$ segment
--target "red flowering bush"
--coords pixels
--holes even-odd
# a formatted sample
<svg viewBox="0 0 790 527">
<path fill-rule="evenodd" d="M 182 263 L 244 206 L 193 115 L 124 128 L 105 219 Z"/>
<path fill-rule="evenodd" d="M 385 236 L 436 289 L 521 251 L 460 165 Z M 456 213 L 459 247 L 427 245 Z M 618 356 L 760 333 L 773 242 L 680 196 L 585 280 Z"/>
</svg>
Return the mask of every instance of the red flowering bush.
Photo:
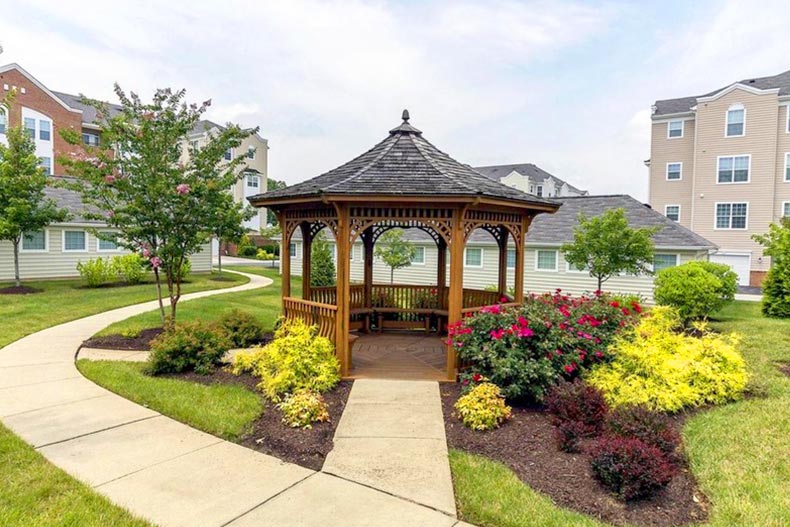
<svg viewBox="0 0 790 527">
<path fill-rule="evenodd" d="M 605 437 L 598 440 L 591 453 L 591 464 L 593 472 L 602 484 L 626 501 L 646 497 L 667 485 L 677 471 L 676 467 L 670 462 L 661 450 L 636 438 Z"/>
<path fill-rule="evenodd" d="M 643 310 L 636 300 L 627 305 L 605 293 L 574 298 L 558 290 L 554 293 L 529 297 L 522 306 L 507 309 L 497 305 L 484 308 L 476 314 L 449 328 L 449 338 L 462 360 L 474 362 L 476 370 L 499 386 L 507 398 L 542 400 L 547 390 L 560 379 L 574 379 L 587 368 L 609 358 L 607 348 L 617 333 L 633 326 Z"/>
<path fill-rule="evenodd" d="M 674 462 L 680 461 L 679 447 L 681 442 L 680 435 L 673 426 L 671 420 L 666 414 L 641 406 L 626 406 L 615 409 L 606 418 L 606 432 L 613 436 L 638 438 L 645 443 L 656 447 L 668 456 L 669 461 Z"/>
<path fill-rule="evenodd" d="M 595 437 L 602 433 L 608 408 L 602 393 L 598 390 L 578 380 L 571 382 L 562 382 L 551 388 L 545 400 L 547 410 L 551 416 L 551 421 L 556 427 L 556 433 L 560 448 L 567 452 L 579 452 L 579 439 Z"/>
</svg>

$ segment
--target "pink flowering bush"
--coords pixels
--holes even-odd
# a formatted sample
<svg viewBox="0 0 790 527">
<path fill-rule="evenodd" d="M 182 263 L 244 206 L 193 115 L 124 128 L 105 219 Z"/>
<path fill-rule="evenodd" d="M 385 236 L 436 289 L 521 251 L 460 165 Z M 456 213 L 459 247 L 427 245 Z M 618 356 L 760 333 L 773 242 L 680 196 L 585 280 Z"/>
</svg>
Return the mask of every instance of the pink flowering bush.
<svg viewBox="0 0 790 527">
<path fill-rule="evenodd" d="M 476 314 L 449 328 L 450 341 L 462 360 L 474 363 L 473 371 L 483 375 L 502 388 L 504 395 L 509 398 L 542 401 L 548 389 L 561 379 L 573 380 L 591 366 L 609 359 L 608 347 L 618 332 L 632 327 L 641 314 L 643 308 L 635 301 L 626 302 L 605 294 L 572 297 L 559 291 L 555 293 L 529 297 L 521 307 L 505 308 L 498 305 L 486 307 Z"/>
</svg>

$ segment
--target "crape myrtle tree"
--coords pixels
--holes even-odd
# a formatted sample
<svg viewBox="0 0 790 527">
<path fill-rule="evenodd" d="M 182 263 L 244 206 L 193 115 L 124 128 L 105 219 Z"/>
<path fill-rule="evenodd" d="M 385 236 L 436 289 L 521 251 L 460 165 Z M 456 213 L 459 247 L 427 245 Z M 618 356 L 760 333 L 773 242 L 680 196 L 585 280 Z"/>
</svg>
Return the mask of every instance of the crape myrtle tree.
<svg viewBox="0 0 790 527">
<path fill-rule="evenodd" d="M 257 132 L 257 128 L 245 130 L 231 124 L 211 135 L 203 146 L 198 147 L 188 141 L 188 135 L 210 105 L 210 100 L 200 104 L 186 103 L 184 90 L 158 89 L 150 102 L 145 102 L 135 93 L 127 94 L 116 84 L 114 89 L 122 108 L 111 113 L 107 104 L 93 100 L 84 101 L 96 109 L 102 144 L 97 147 L 82 145 L 81 136 L 75 131 L 63 131 L 62 135 L 70 144 L 84 147 L 83 152 L 61 158 L 68 174 L 76 178 L 71 186 L 82 194 L 83 202 L 97 209 L 88 216 L 103 221 L 112 230 L 119 246 L 141 254 L 150 264 L 155 276 L 162 323 L 165 328 L 174 327 L 186 261 L 206 244 L 218 227 L 218 210 L 234 207 L 229 190 L 243 175 L 238 169 L 244 162 L 244 153 L 229 160 L 223 159 L 227 150 L 239 146 L 246 137 Z M 170 304 L 169 317 L 164 308 L 162 281 L 166 283 Z"/>
<path fill-rule="evenodd" d="M 410 266 L 413 259 L 415 257 L 416 249 L 413 244 L 403 238 L 403 230 L 398 228 L 393 228 L 381 235 L 375 249 L 375 256 L 381 259 L 390 269 L 390 274 L 391 284 L 394 280 L 394 270 Z"/>
<path fill-rule="evenodd" d="M 613 276 L 622 273 L 635 274 L 651 274 L 654 255 L 654 246 L 652 238 L 659 228 L 630 228 L 624 210 L 620 208 L 607 210 L 600 216 L 588 218 L 580 214 L 577 226 L 574 230 L 574 241 L 560 247 L 567 261 L 576 268 L 586 270 L 597 280 L 597 289 L 601 291 L 604 282 Z"/>
<path fill-rule="evenodd" d="M 33 138 L 20 126 L 7 127 L 5 134 L 8 145 L 0 144 L 0 240 L 9 240 L 13 245 L 15 287 L 21 287 L 19 252 L 23 237 L 28 233 L 40 231 L 52 223 L 65 221 L 68 216 L 67 210 L 59 208 L 53 200 L 45 197 L 44 189 L 49 184 L 49 179 L 43 168 L 39 166 L 39 160 L 35 153 L 35 144 Z M 0 102 L 0 111 L 7 112 L 11 98 Z"/>
</svg>

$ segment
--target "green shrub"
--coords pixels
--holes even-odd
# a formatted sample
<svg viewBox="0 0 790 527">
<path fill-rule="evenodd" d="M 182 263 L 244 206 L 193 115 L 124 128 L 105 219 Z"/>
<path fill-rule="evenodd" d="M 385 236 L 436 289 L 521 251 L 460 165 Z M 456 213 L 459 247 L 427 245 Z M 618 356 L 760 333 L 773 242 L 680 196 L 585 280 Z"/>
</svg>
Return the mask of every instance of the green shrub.
<svg viewBox="0 0 790 527">
<path fill-rule="evenodd" d="M 141 333 L 140 329 L 133 327 L 125 328 L 120 331 L 120 335 L 125 338 L 134 339 L 140 337 Z"/>
<path fill-rule="evenodd" d="M 480 383 L 456 401 L 455 408 L 458 416 L 464 425 L 474 430 L 489 430 L 499 427 L 503 422 L 511 417 L 511 408 L 507 406 L 498 386 L 491 383 Z"/>
<path fill-rule="evenodd" d="M 286 395 L 285 399 L 278 406 L 283 415 L 282 422 L 287 425 L 294 428 L 311 428 L 313 422 L 324 422 L 329 420 L 329 415 L 326 403 L 320 394 L 307 390 L 299 390 L 292 394 Z"/>
<path fill-rule="evenodd" d="M 266 250 L 262 249 L 257 249 L 255 256 L 255 258 L 259 260 L 268 261 L 276 259 L 274 253 L 267 252 Z"/>
<path fill-rule="evenodd" d="M 681 331 L 680 317 L 672 307 L 657 307 L 652 309 L 649 316 L 643 318 L 632 334 L 619 336 L 611 349 L 614 356 L 612 361 L 594 368 L 586 378 L 587 382 L 601 390 L 610 406 L 643 405 L 654 410 L 675 412 L 687 407 L 721 403 L 738 398 L 743 392 L 748 378 L 745 362 L 737 350 L 740 338 L 736 335 L 718 335 L 709 332 L 703 323 L 696 323 L 697 338 Z"/>
<path fill-rule="evenodd" d="M 630 500 L 647 497 L 668 484 L 677 471 L 676 467 L 669 462 L 664 454 L 657 448 L 647 444 L 636 438 L 605 437 L 598 440 L 591 453 L 591 464 L 593 472 L 602 484 L 625 500 Z"/>
<path fill-rule="evenodd" d="M 117 280 L 118 275 L 118 271 L 116 267 L 113 263 L 110 258 L 97 258 L 82 262 L 77 263 L 77 269 L 81 277 L 86 283 L 87 287 L 98 287 L 104 284 Z"/>
<path fill-rule="evenodd" d="M 235 348 L 245 348 L 257 343 L 263 339 L 265 333 L 262 326 L 256 317 L 247 312 L 242 311 L 238 309 L 233 309 L 222 317 L 219 323 L 232 343 Z"/>
<path fill-rule="evenodd" d="M 237 374 L 247 371 L 261 378 L 260 388 L 269 399 L 278 402 L 287 394 L 305 389 L 321 393 L 328 391 L 339 382 L 339 363 L 334 353 L 334 346 L 329 339 L 317 335 L 316 327 L 307 325 L 303 322 L 296 320 L 283 323 L 276 331 L 272 342 L 261 348 L 237 354 L 233 363 L 233 371 Z"/>
<path fill-rule="evenodd" d="M 547 390 L 562 378 L 572 380 L 594 364 L 606 361 L 609 357 L 608 346 L 618 332 L 629 328 L 639 319 L 642 308 L 637 302 L 625 305 L 605 294 L 575 298 L 558 291 L 552 294 L 529 297 L 522 306 L 507 309 L 497 305 L 485 307 L 476 314 L 449 328 L 451 343 L 461 359 L 474 365 L 473 370 L 488 378 L 501 388 L 507 398 L 542 400 Z"/>
<path fill-rule="evenodd" d="M 764 254 L 771 257 L 771 266 L 762 285 L 763 291 L 762 311 L 765 316 L 772 317 L 785 318 L 790 317 L 790 217 L 783 217 L 778 224 L 771 224 L 767 233 L 753 236 L 753 239 L 765 247 Z"/>
<path fill-rule="evenodd" d="M 181 277 L 184 278 L 190 275 L 192 271 L 192 265 L 190 260 L 185 258 L 181 266 Z"/>
<path fill-rule="evenodd" d="M 201 374 L 208 374 L 215 366 L 219 365 L 226 351 L 230 349 L 231 343 L 220 328 L 204 323 L 185 323 L 156 337 L 151 343 L 151 350 L 148 366 L 149 373 L 154 374 L 177 373 L 187 371 L 194 371 Z"/>
<path fill-rule="evenodd" d="M 311 271 L 310 278 L 312 287 L 323 287 L 336 285 L 336 269 L 334 261 L 332 249 L 326 239 L 323 232 L 319 232 L 315 237 L 311 246 Z"/>
<path fill-rule="evenodd" d="M 255 257 L 258 251 L 257 247 L 253 245 L 242 245 L 244 246 L 239 246 L 237 250 L 237 254 L 241 257 Z"/>
<path fill-rule="evenodd" d="M 135 285 L 141 283 L 145 275 L 145 271 L 143 259 L 139 254 L 128 254 L 126 255 L 112 257 L 112 263 L 118 275 L 129 285 Z"/>
<path fill-rule="evenodd" d="M 725 303 L 733 299 L 737 286 L 737 275 L 727 265 L 699 261 L 668 268 L 659 272 L 655 280 L 654 298 L 658 304 L 675 307 L 685 324 L 693 320 L 706 319 L 714 312 L 722 308 Z"/>
</svg>

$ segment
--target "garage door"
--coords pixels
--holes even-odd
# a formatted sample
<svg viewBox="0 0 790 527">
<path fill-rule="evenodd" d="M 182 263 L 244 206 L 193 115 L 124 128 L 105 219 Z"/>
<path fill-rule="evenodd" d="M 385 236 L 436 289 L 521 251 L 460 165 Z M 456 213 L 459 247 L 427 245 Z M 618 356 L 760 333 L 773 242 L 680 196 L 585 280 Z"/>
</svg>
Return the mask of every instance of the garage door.
<svg viewBox="0 0 790 527">
<path fill-rule="evenodd" d="M 739 284 L 742 285 L 748 286 L 750 281 L 750 259 L 749 255 L 737 254 L 727 254 L 719 253 L 709 256 L 712 262 L 725 264 L 731 267 L 739 276 Z"/>
</svg>

